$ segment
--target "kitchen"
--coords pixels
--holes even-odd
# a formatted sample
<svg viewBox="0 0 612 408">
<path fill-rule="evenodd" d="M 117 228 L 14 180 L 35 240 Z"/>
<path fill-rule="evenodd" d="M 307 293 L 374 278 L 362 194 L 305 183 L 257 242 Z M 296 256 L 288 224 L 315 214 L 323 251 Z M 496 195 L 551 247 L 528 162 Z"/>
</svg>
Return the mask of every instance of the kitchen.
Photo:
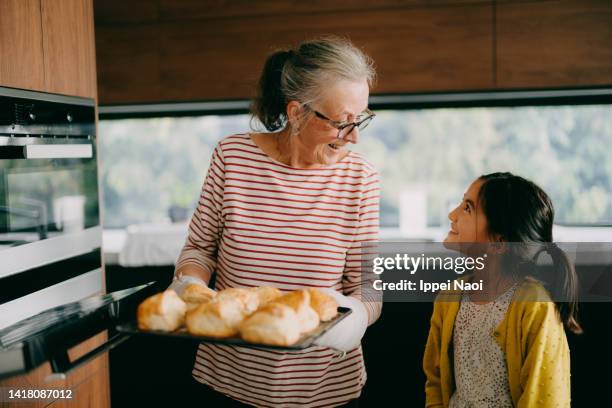
<svg viewBox="0 0 612 408">
<path fill-rule="evenodd" d="M 470 159 L 470 148 L 489 143 L 490 150 L 504 152 L 494 159 L 509 166 L 508 152 L 516 150 L 524 157 L 541 146 L 527 143 L 503 147 L 486 138 L 490 128 L 473 131 L 483 138 L 468 138 L 481 115 L 501 114 L 505 123 L 516 123 L 508 111 L 462 111 L 514 107 L 522 117 L 535 117 L 529 106 L 597 106 L 578 119 L 599 125 L 580 136 L 605 158 L 610 122 L 594 115 L 612 107 L 612 5 L 609 1 L 541 0 L 518 2 L 481 0 L 317 2 L 180 1 L 0 0 L 0 134 L 8 140 L 2 147 L 26 147 L 23 159 L 3 152 L 0 224 L 2 237 L 0 331 L 44 310 L 94 295 L 134 288 L 156 280 L 155 288 L 141 287 L 141 293 L 161 290 L 171 283 L 175 262 L 187 235 L 187 227 L 215 143 L 222 137 L 249 129 L 248 109 L 263 62 L 272 50 L 328 34 L 347 37 L 375 60 L 378 79 L 370 97 L 370 106 L 377 115 L 359 145 L 382 173 L 381 239 L 437 241 L 448 227 L 446 214 L 464 185 L 447 182 L 457 169 L 436 164 L 454 161 L 458 151 Z M 93 323 L 85 329 L 66 327 L 66 333 L 79 332 L 51 355 L 37 356 L 27 368 L 0 380 L 0 387 L 74 390 L 73 400 L 30 401 L 31 406 L 122 406 L 151 387 L 160 389 L 155 397 L 172 401 L 172 393 L 185 393 L 185 401 L 198 397 L 198 387 L 190 383 L 195 349 L 192 343 L 120 336 L 112 327 Z M 431 304 L 385 303 L 380 320 L 370 328 L 363 342 L 368 379 L 359 402 L 370 407 L 386 395 L 402 388 L 402 400 L 424 405 L 424 377 L 421 368 Z M 554 198 L 561 221 L 554 236 L 565 242 L 612 242 L 610 210 L 609 169 L 601 177 L 566 189 L 584 192 L 582 208 L 563 190 Z M 584 303 L 585 336 L 568 338 L 572 352 L 572 400 L 577 407 L 604 403 L 605 382 L 588 369 L 590 360 L 611 361 L 602 348 L 608 303 Z M 566 163 L 539 156 L 518 167 L 530 177 L 540 176 L 552 185 Z M 597 174 L 597 156 L 570 140 L 569 146 L 584 154 L 574 171 Z M 400 349 L 404 375 L 389 377 L 385 364 Z M 582 128 L 554 119 L 545 123 L 565 136 Z M 408 339 L 393 332 L 397 324 L 413 332 Z M 423 166 L 431 166 L 434 179 L 418 176 Z M 109 319 L 117 317 L 106 303 L 99 313 Z M 544 178 L 545 163 L 557 170 Z M 396 144 L 383 140 L 385 134 L 396 135 Z M 2 399 L 0 406 L 20 405 Z M 14 140 L 37 139 L 24 145 Z M 38 279 L 50 270 L 53 278 Z M 437 131 L 436 123 L 451 126 Z M 449 128 L 460 142 L 452 142 Z M 158 164 L 152 155 L 164 155 Z M 441 142 L 450 153 L 443 156 Z M 594 385 L 600 392 L 586 391 Z"/>
</svg>

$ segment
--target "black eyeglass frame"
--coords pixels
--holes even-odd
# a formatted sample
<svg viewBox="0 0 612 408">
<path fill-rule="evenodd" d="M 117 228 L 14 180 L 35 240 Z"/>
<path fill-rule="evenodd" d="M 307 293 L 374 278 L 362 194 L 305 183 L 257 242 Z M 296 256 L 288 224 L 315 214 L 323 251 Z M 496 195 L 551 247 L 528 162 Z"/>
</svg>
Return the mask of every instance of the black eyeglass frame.
<svg viewBox="0 0 612 408">
<path fill-rule="evenodd" d="M 337 139 L 343 140 L 347 136 L 357 127 L 361 131 L 367 127 L 367 126 L 376 115 L 376 114 L 369 109 L 366 108 L 364 111 L 367 115 L 366 117 L 358 121 L 354 122 L 341 122 L 335 121 L 327 117 L 321 113 L 309 106 L 308 104 L 303 105 L 310 110 L 320 119 L 327 121 L 330 125 L 338 130 Z M 353 127 L 342 137 L 340 136 L 341 132 L 349 126 Z M 365 123 L 363 127 L 360 126 Z"/>
</svg>

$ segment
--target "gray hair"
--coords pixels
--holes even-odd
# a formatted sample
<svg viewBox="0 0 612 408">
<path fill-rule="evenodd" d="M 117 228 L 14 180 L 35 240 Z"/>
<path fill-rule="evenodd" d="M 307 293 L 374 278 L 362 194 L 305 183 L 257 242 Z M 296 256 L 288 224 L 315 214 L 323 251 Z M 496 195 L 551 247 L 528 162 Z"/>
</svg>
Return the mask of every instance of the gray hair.
<svg viewBox="0 0 612 408">
<path fill-rule="evenodd" d="M 361 81 L 365 78 L 370 86 L 375 82 L 376 73 L 372 59 L 346 39 L 335 37 L 326 37 L 304 42 L 295 50 L 283 50 L 277 51 L 268 57 L 258 83 L 257 94 L 251 105 L 251 110 L 253 117 L 258 119 L 268 131 L 275 131 L 284 128 L 287 123 L 286 107 L 289 101 L 297 101 L 303 104 L 311 104 L 320 98 L 327 86 L 336 81 L 341 80 Z"/>
</svg>

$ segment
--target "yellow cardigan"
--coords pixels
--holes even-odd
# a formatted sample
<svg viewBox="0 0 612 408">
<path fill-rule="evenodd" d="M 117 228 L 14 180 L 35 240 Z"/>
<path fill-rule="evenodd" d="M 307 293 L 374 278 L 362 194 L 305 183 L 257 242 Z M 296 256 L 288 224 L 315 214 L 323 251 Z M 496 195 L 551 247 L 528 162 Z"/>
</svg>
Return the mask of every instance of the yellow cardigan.
<svg viewBox="0 0 612 408">
<path fill-rule="evenodd" d="M 527 277 L 517 289 L 504 318 L 492 334 L 505 354 L 507 366 L 509 386 L 513 405 L 520 408 L 543 407 L 570 407 L 570 362 L 569 349 L 563 326 L 558 315 L 555 304 L 551 301 L 547 291 L 538 281 Z M 454 323 L 460 306 L 461 291 L 444 291 L 439 294 L 434 305 L 429 334 L 424 356 L 423 365 L 426 376 L 426 407 L 448 407 L 450 399 L 455 389 L 453 369 L 453 348 L 452 344 Z"/>
</svg>

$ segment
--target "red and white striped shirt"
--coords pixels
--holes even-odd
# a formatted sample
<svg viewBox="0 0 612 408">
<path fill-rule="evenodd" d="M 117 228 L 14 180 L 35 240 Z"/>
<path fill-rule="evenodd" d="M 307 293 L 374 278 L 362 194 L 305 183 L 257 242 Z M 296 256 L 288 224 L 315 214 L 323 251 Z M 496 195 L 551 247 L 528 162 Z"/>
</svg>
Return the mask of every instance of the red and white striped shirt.
<svg viewBox="0 0 612 408">
<path fill-rule="evenodd" d="M 376 169 L 359 155 L 352 152 L 336 164 L 316 169 L 297 169 L 273 160 L 260 149 L 248 135 L 235 135 L 222 139 L 215 149 L 198 204 L 190 223 L 186 243 L 178 259 L 176 268 L 192 262 L 216 274 L 216 290 L 235 287 L 274 286 L 285 291 L 306 287 L 334 288 L 349 296 L 361 297 L 361 244 L 378 240 L 379 183 Z M 220 392 L 242 402 L 258 406 L 336 406 L 358 397 L 366 380 L 366 375 L 361 346 L 342 357 L 329 348 L 317 346 L 294 352 L 267 351 L 256 349 L 208 344 L 200 344 L 193 371 L 194 378 Z M 364 302 L 371 324 L 380 316 L 381 302 Z"/>
</svg>

